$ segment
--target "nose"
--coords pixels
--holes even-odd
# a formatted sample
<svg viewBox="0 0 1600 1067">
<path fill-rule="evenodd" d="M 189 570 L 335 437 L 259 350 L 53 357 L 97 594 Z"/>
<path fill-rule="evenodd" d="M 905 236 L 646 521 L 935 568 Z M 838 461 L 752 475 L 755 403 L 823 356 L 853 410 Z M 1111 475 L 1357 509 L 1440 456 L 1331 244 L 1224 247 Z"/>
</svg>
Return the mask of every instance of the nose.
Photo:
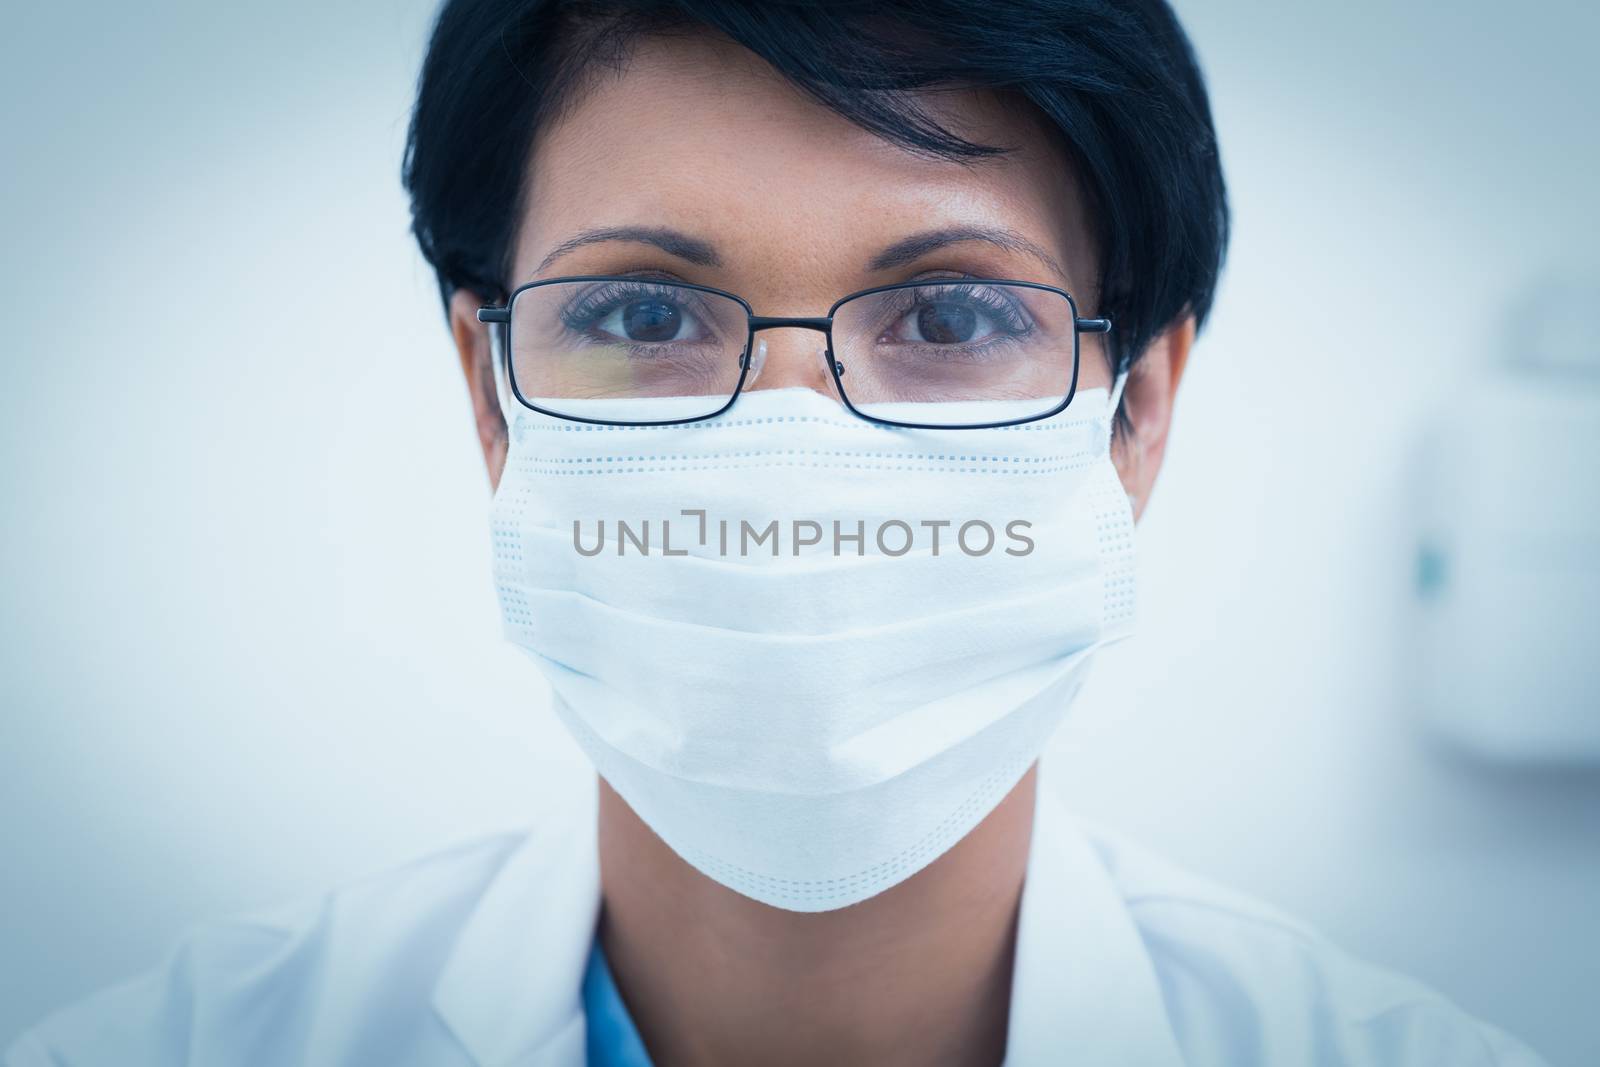
<svg viewBox="0 0 1600 1067">
<path fill-rule="evenodd" d="M 743 388 L 747 390 L 805 387 L 836 400 L 840 399 L 829 367 L 825 336 L 809 328 L 771 328 L 756 334 L 751 348 L 750 363 Z"/>
</svg>

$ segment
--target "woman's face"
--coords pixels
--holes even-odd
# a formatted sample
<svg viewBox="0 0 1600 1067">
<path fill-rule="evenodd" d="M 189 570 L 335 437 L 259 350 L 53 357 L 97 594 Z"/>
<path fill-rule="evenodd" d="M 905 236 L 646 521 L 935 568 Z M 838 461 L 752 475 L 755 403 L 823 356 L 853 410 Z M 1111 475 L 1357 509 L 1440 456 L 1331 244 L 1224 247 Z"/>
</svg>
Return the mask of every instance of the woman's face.
<svg viewBox="0 0 1600 1067">
<path fill-rule="evenodd" d="M 914 156 L 810 100 L 753 54 L 712 35 L 641 39 L 624 73 L 602 73 L 569 111 L 540 131 L 529 155 L 527 205 L 515 235 L 513 284 L 564 275 L 644 273 L 726 289 L 745 298 L 760 316 L 822 316 L 839 296 L 876 285 L 962 275 L 1039 281 L 1064 288 L 1078 300 L 1082 315 L 1096 313 L 1097 256 L 1085 207 L 1057 135 L 1029 110 L 974 91 L 925 93 L 924 106 L 943 126 L 973 141 L 1015 149 L 987 160 L 957 162 Z M 484 331 L 473 319 L 478 297 L 462 292 L 451 307 L 454 330 L 470 382 L 492 481 L 504 463 L 504 429 L 495 406 Z M 805 386 L 836 397 L 815 330 L 766 330 L 767 353 L 757 388 Z M 1079 389 L 1104 387 L 1111 379 L 1097 336 L 1083 336 Z"/>
</svg>

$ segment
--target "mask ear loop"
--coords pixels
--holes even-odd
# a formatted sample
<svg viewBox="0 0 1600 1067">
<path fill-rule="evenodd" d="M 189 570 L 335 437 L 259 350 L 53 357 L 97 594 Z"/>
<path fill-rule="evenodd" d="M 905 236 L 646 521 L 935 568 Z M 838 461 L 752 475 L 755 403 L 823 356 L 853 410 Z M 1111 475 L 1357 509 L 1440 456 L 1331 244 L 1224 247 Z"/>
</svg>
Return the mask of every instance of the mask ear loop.
<svg viewBox="0 0 1600 1067">
<path fill-rule="evenodd" d="M 1115 435 L 1116 419 L 1122 395 L 1129 374 L 1128 370 L 1125 369 L 1117 374 L 1109 394 L 1107 411 L 1108 431 L 1108 449 L 1111 439 Z M 1125 493 L 1131 513 L 1137 514 L 1139 503 L 1137 496 L 1132 493 Z"/>
<path fill-rule="evenodd" d="M 506 348 L 502 341 L 502 326 L 509 332 L 509 324 L 489 323 L 489 330 L 492 367 L 497 400 L 509 433 L 520 408 L 515 402 L 510 382 Z"/>
<path fill-rule="evenodd" d="M 1116 415 L 1119 407 L 1123 390 L 1130 372 L 1125 369 L 1117 374 L 1109 394 L 1107 411 L 1108 417 L 1114 425 Z"/>
</svg>

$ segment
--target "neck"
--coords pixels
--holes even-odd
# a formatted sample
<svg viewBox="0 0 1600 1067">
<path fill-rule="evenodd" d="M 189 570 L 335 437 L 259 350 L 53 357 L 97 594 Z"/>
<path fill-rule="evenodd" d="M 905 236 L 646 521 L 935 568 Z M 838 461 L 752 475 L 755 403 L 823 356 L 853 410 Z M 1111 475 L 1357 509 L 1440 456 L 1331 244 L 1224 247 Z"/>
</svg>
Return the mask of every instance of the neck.
<svg viewBox="0 0 1600 1067">
<path fill-rule="evenodd" d="M 873 898 L 839 910 L 817 913 L 789 912 L 753 901 L 710 880 L 675 855 L 604 781 L 600 782 L 599 849 L 603 903 L 599 935 L 619 989 L 656 1065 L 835 1063 L 995 1065 L 1004 1057 L 1018 905 L 1027 862 L 1034 806 L 1035 770 L 1031 769 L 992 813 L 959 843 L 917 874 Z"/>
</svg>

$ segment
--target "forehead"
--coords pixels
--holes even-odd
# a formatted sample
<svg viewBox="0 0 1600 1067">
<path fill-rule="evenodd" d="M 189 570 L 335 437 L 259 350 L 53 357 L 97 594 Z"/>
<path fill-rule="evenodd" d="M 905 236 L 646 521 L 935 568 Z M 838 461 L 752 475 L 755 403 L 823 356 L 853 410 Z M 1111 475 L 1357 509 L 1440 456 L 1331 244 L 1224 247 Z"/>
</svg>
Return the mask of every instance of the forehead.
<svg viewBox="0 0 1600 1067">
<path fill-rule="evenodd" d="M 1012 150 L 995 158 L 955 161 L 915 154 L 854 124 L 814 101 L 752 53 L 722 38 L 698 34 L 640 39 L 623 70 L 598 72 L 565 113 L 537 133 L 528 163 L 529 196 L 519 225 L 516 264 L 519 280 L 531 277 L 545 253 L 575 230 L 601 226 L 664 225 L 695 232 L 730 252 L 731 268 L 757 272 L 780 258 L 789 270 L 847 259 L 851 264 L 909 232 L 960 224 L 1013 230 L 1050 251 L 1071 275 L 1057 283 L 1091 280 L 1092 255 L 1081 201 L 1067 154 L 1054 130 L 1031 109 L 978 90 L 919 92 L 918 103 L 939 125 L 970 140 Z"/>
</svg>

